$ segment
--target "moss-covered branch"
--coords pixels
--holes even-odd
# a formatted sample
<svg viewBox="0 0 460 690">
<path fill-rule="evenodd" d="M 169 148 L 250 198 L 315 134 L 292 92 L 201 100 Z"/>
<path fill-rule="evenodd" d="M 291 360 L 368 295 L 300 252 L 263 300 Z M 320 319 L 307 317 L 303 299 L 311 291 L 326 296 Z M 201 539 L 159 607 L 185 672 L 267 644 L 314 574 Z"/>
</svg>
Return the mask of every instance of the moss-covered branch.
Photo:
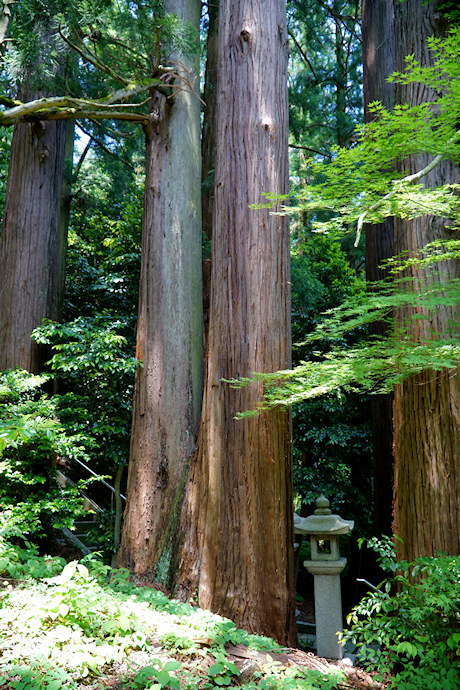
<svg viewBox="0 0 460 690">
<path fill-rule="evenodd" d="M 177 86 L 166 84 L 160 79 L 150 79 L 138 84 L 129 84 L 125 87 L 104 98 L 98 100 L 75 98 L 68 96 L 45 97 L 27 102 L 4 98 L 0 98 L 0 104 L 10 106 L 0 112 L 0 125 L 11 126 L 18 122 L 30 121 L 37 119 L 46 120 L 91 118 L 96 119 L 117 119 L 143 123 L 148 122 L 148 116 L 141 111 L 135 110 L 145 104 L 129 102 L 134 96 L 156 89 L 170 97 Z"/>
</svg>

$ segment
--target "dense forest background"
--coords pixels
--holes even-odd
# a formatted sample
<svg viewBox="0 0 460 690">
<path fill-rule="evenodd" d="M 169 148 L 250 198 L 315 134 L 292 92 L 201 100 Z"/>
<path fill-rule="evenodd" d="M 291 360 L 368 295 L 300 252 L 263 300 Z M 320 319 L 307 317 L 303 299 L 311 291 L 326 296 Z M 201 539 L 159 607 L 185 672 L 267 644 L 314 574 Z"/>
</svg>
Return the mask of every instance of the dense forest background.
<svg viewBox="0 0 460 690">
<path fill-rule="evenodd" d="M 41 550 L 62 549 L 63 532 L 77 550 L 102 552 L 103 558 L 231 618 L 251 630 L 292 642 L 294 577 L 299 600 L 311 597 L 312 580 L 301 564 L 310 551 L 303 542 L 294 563 L 292 513 L 310 515 L 320 494 L 327 496 L 335 513 L 355 522 L 353 537 L 341 545 L 347 559 L 345 602 L 348 609 L 365 593 L 357 578 L 379 578 L 373 554 L 358 550 L 357 540 L 398 534 L 400 559 L 458 553 L 460 459 L 458 365 L 458 69 L 458 10 L 450 3 L 291 0 L 268 3 L 261 17 L 257 3 L 141 2 L 50 2 L 11 0 L 2 3 L 0 198 L 3 220 L 0 242 L 0 490 L 2 539 L 37 542 Z M 276 116 L 256 135 L 262 102 Z M 239 58 L 254 50 L 253 66 L 239 72 Z M 428 177 L 417 192 L 407 189 L 421 170 Z M 260 50 L 246 23 L 263 27 Z M 398 255 L 397 279 L 384 261 Z M 83 509 L 82 492 L 92 504 L 94 519 Z M 234 416 L 252 411 L 261 403 L 260 416 Z M 264 578 L 254 571 L 269 562 Z M 247 592 L 237 603 L 232 589 Z"/>
</svg>

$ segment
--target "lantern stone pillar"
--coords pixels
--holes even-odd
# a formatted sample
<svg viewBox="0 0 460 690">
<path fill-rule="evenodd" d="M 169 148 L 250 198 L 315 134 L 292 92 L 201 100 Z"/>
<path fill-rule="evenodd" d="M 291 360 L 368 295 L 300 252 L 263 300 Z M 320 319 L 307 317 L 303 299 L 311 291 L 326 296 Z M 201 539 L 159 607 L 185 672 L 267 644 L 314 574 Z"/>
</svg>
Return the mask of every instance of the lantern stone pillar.
<svg viewBox="0 0 460 690">
<path fill-rule="evenodd" d="M 294 517 L 294 531 L 298 534 L 310 534 L 311 559 L 304 562 L 304 566 L 314 575 L 314 586 L 316 629 L 317 652 L 318 656 L 334 659 L 343 659 L 343 648 L 338 639 L 337 633 L 343 631 L 340 574 L 346 565 L 347 559 L 340 556 L 339 551 L 338 539 L 339 535 L 350 533 L 354 526 L 354 521 L 344 520 L 336 515 L 332 515 L 329 506 L 329 502 L 323 495 L 316 500 L 316 509 L 313 515 L 306 518 Z"/>
</svg>

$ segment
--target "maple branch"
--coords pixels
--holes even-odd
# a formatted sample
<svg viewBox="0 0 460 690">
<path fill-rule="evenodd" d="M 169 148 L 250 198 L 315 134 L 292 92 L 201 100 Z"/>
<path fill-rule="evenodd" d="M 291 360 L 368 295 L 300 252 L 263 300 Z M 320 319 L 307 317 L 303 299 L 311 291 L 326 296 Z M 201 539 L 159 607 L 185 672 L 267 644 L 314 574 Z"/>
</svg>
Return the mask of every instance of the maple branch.
<svg viewBox="0 0 460 690">
<path fill-rule="evenodd" d="M 446 154 L 444 153 L 438 155 L 421 170 L 405 177 L 400 180 L 394 181 L 393 184 L 407 183 L 411 184 L 421 179 L 434 169 L 446 158 Z M 396 194 L 397 189 L 394 189 L 384 196 L 378 201 L 373 204 L 360 215 L 357 223 L 356 238 L 354 244 L 356 248 L 358 246 L 362 229 L 366 215 L 380 208 L 385 202 Z M 460 129 L 446 142 L 446 147 L 454 143 L 460 139 Z"/>
</svg>

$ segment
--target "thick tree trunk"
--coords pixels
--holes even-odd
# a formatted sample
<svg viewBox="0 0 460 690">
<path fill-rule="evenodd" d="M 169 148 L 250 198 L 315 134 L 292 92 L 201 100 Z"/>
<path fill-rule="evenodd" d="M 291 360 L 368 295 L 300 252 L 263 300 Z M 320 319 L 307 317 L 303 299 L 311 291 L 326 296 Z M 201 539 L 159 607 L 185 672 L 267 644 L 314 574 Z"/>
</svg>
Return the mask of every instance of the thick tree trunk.
<svg viewBox="0 0 460 690">
<path fill-rule="evenodd" d="M 395 54 L 394 15 L 393 0 L 363 0 L 362 7 L 363 63 L 363 87 L 365 122 L 371 121 L 372 116 L 369 112 L 369 104 L 378 100 L 389 110 L 394 107 L 395 91 L 394 84 L 387 83 L 386 78 L 396 69 Z M 378 536 L 383 534 L 392 535 L 393 473 L 393 393 L 385 395 L 370 396 L 371 426 L 373 446 L 374 512 L 374 533 Z M 384 260 L 394 255 L 393 217 L 379 224 L 366 226 L 366 247 L 365 251 L 366 277 L 370 283 L 385 278 L 385 272 L 380 268 Z M 388 327 L 382 323 L 371 324 L 370 331 L 372 335 L 383 335 Z"/>
<path fill-rule="evenodd" d="M 0 369 L 20 368 L 35 372 L 41 371 L 44 358 L 39 347 L 30 337 L 32 330 L 40 324 L 43 318 L 58 319 L 61 313 L 64 281 L 64 265 L 67 225 L 61 222 L 61 211 L 66 145 L 67 124 L 63 122 L 38 122 L 16 125 L 13 133 L 2 230 L 0 241 L 0 280 L 1 288 L 0 311 Z"/>
<path fill-rule="evenodd" d="M 255 408 L 262 392 L 261 386 L 253 384 L 245 389 L 234 389 L 222 380 L 247 375 L 255 371 L 272 371 L 290 364 L 290 308 L 288 219 L 271 215 L 267 209 L 251 210 L 249 204 L 262 202 L 262 192 L 286 193 L 288 188 L 287 143 L 287 42 L 284 0 L 224 2 L 219 7 L 219 65 L 216 180 L 212 264 L 209 352 L 199 441 L 188 492 L 187 537 L 180 568 L 180 595 L 189 596 L 198 591 L 200 605 L 231 618 L 237 625 L 287 643 L 294 642 L 292 490 L 290 413 L 281 410 L 239 421 L 234 418 L 237 412 Z"/>
<path fill-rule="evenodd" d="M 150 103 L 150 122 L 146 130 L 147 151 L 139 314 L 137 344 L 137 357 L 143 362 L 136 375 L 130 460 L 128 476 L 127 501 L 118 563 L 151 580 L 156 579 L 169 585 L 177 564 L 180 511 L 189 467 L 189 460 L 195 448 L 202 394 L 202 327 L 200 179 L 200 131 L 199 100 L 195 95 L 181 91 L 170 104 L 161 94 L 153 93 Z M 200 15 L 200 0 L 167 0 L 165 10 L 198 27 Z M 196 71 L 197 63 L 189 61 L 188 66 Z M 187 63 L 187 58 L 180 56 L 181 63 Z"/>
<path fill-rule="evenodd" d="M 460 388 L 460 378 L 447 371 L 440 373 L 427 371 L 398 386 L 395 391 L 394 415 L 395 490 L 394 513 L 394 532 L 405 541 L 399 548 L 399 557 L 409 559 L 422 555 L 433 555 L 437 549 L 454 555 L 460 552 Z M 426 45 L 426 38 L 438 32 L 436 7 L 434 3 L 421 7 L 419 0 L 408 0 L 396 6 L 397 69 L 402 69 L 404 55 L 412 54 L 424 64 L 430 64 L 431 56 Z M 433 240 L 450 236 L 443 219 L 425 216 L 413 221 L 395 221 L 395 252 L 408 251 L 411 256 L 421 247 Z M 459 320 L 459 308 L 452 309 L 440 307 L 436 316 L 428 320 L 416 320 L 411 328 L 411 336 L 417 341 L 430 337 L 432 330 L 441 338 L 452 334 L 452 323 Z M 425 178 L 426 184 L 432 186 L 460 181 L 459 169 L 446 160 Z M 413 105 L 433 98 L 433 93 L 423 86 L 418 84 L 398 87 L 397 103 L 408 102 Z M 438 265 L 436 278 L 442 281 L 460 277 L 459 262 L 443 262 Z M 424 167 L 429 161 L 429 156 L 417 156 L 404 160 L 404 169 L 410 174 Z M 432 278 L 419 269 L 413 269 L 410 275 L 414 278 L 414 289 L 422 289 Z M 401 313 L 400 321 L 411 314 Z"/>
</svg>

